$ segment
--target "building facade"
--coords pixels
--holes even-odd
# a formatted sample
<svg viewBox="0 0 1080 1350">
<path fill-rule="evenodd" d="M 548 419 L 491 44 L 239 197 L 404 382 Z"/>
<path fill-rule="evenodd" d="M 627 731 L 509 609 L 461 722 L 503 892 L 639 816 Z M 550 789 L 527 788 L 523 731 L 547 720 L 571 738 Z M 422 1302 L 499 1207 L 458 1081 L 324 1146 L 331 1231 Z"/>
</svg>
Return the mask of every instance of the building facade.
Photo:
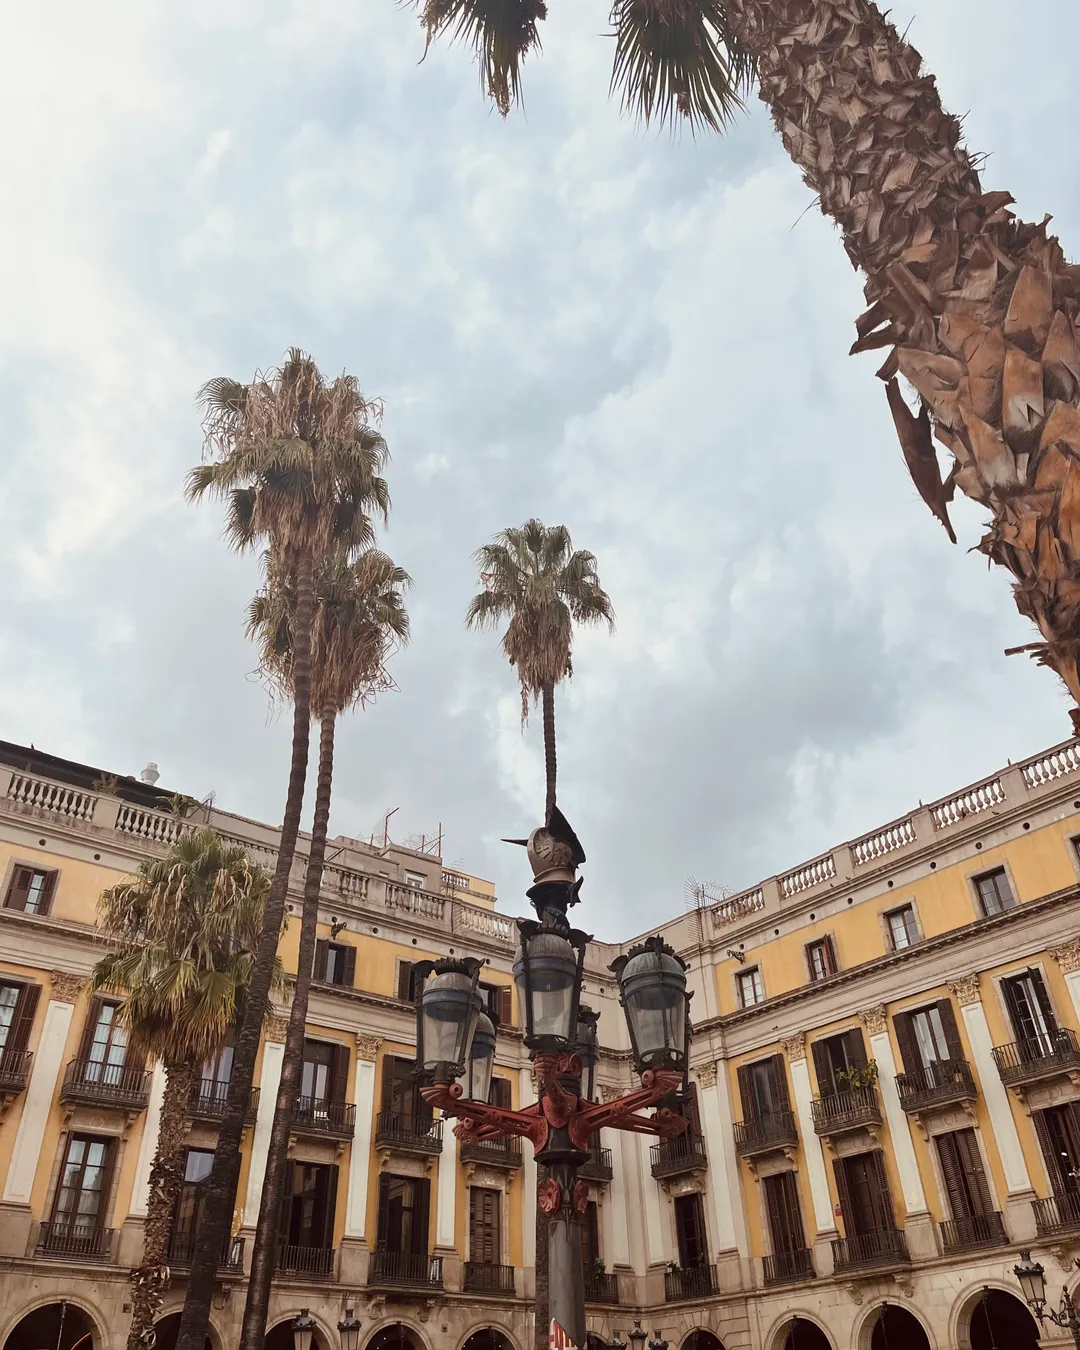
<svg viewBox="0 0 1080 1350">
<path fill-rule="evenodd" d="M 657 925 L 688 964 L 694 1026 L 688 1133 L 665 1143 L 604 1130 L 584 1173 L 591 1189 L 584 1234 L 590 1329 L 607 1339 L 639 1318 L 679 1350 L 1021 1350 L 1038 1342 L 1011 1270 L 1023 1245 L 1047 1266 L 1049 1286 L 1075 1285 L 1080 1217 L 1080 746 L 1068 742 L 749 889 Z M 408 974 L 414 961 L 453 954 L 485 957 L 482 992 L 501 1019 L 492 1099 L 514 1107 L 534 1099 L 511 972 L 517 931 L 487 883 L 448 868 L 434 854 L 338 837 L 329 846 L 302 1084 L 294 1125 L 267 1346 L 287 1350 L 301 1308 L 316 1320 L 316 1350 L 334 1350 L 346 1308 L 362 1321 L 361 1350 L 530 1350 L 536 1171 L 527 1142 L 458 1145 L 451 1126 L 427 1112 L 411 1076 L 415 1029 Z M 129 1270 L 138 1260 L 163 1083 L 161 1066 L 133 1062 L 115 1017 L 117 1000 L 91 994 L 88 977 L 103 948 L 93 922 L 99 893 L 189 828 L 207 823 L 272 867 L 277 831 L 213 807 L 186 805 L 155 786 L 0 742 L 0 1350 L 119 1350 L 126 1338 Z M 212 1350 L 235 1347 L 286 1026 L 280 1014 L 268 1024 L 257 1069 L 230 1245 L 223 1255 L 212 1321 Z M 206 1067 L 192 1099 L 184 1188 L 175 1215 L 161 1347 L 170 1348 L 231 1065 L 228 1047 Z M 608 1096 L 636 1087 L 610 962 L 632 944 L 589 946 L 584 999 L 600 1012 L 598 1092 Z M 297 923 L 282 940 L 284 967 L 295 970 Z M 307 840 L 301 839 L 291 904 L 298 908 Z"/>
</svg>

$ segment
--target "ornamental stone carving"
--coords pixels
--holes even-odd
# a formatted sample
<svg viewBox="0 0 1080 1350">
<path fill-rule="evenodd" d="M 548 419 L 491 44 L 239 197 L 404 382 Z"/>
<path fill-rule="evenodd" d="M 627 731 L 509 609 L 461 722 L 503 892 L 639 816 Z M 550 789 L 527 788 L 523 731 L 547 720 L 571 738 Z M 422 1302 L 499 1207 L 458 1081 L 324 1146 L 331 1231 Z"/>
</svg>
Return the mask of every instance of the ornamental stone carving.
<svg viewBox="0 0 1080 1350">
<path fill-rule="evenodd" d="M 70 1004 L 75 1004 L 88 985 L 88 980 L 84 977 L 67 972 L 53 970 L 51 974 L 51 989 L 50 998 L 54 1001 Z"/>
<path fill-rule="evenodd" d="M 859 1016 L 869 1036 L 886 1033 L 888 1025 L 887 1013 L 885 1003 L 860 1011 Z"/>
<path fill-rule="evenodd" d="M 623 1089 L 617 1085 L 602 1083 L 599 1085 L 602 1101 L 606 1103 L 617 1099 L 623 1095 Z"/>
<path fill-rule="evenodd" d="M 980 1002 L 980 987 L 979 976 L 977 972 L 972 972 L 949 984 L 950 989 L 961 1006 Z"/>
<path fill-rule="evenodd" d="M 1080 939 L 1071 939 L 1060 945 L 1049 949 L 1049 953 L 1058 963 L 1063 973 L 1070 973 L 1080 970 Z"/>
<path fill-rule="evenodd" d="M 358 1059 L 374 1062 L 377 1058 L 378 1052 L 382 1042 L 380 1037 L 356 1032 L 356 1046 Z"/>
<path fill-rule="evenodd" d="M 780 1042 L 782 1051 L 789 1063 L 806 1057 L 806 1032 L 798 1032 Z"/>
<path fill-rule="evenodd" d="M 287 1037 L 289 1017 L 280 1015 L 273 1015 L 265 1020 L 265 1032 L 267 1040 L 284 1044 Z"/>
<path fill-rule="evenodd" d="M 711 1088 L 716 1086 L 717 1080 L 717 1067 L 716 1062 L 704 1065 L 696 1070 L 699 1084 L 701 1088 Z"/>
</svg>

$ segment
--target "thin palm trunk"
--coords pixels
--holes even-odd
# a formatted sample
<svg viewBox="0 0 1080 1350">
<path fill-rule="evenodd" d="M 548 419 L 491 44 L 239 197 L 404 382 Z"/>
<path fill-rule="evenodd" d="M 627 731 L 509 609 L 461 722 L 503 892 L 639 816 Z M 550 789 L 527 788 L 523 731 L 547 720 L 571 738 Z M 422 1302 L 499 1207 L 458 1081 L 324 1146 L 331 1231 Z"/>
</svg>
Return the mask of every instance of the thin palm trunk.
<svg viewBox="0 0 1080 1350">
<path fill-rule="evenodd" d="M 820 200 L 821 210 L 840 225 L 849 259 L 868 276 L 864 294 L 870 307 L 858 321 L 855 351 L 890 349 L 879 375 L 888 382 L 889 404 L 909 469 L 919 493 L 948 529 L 946 509 L 953 482 L 992 513 L 991 526 L 978 547 L 1013 574 L 1017 608 L 1039 626 L 1045 642 L 1034 647 L 1039 660 L 1057 670 L 1075 700 L 1080 701 L 1080 379 L 1080 291 L 1058 243 L 1045 227 L 1017 221 L 1007 209 L 1008 192 L 985 193 L 962 141 L 960 120 L 946 113 L 919 56 L 869 0 L 724 0 L 735 30 L 757 61 L 760 89 L 787 150 Z M 933 416 L 933 434 L 955 457 L 949 486 L 940 480 L 928 415 L 913 416 L 901 396 L 896 374 L 909 379 Z"/>
<path fill-rule="evenodd" d="M 321 710 L 320 749 L 311 843 L 304 890 L 296 976 L 275 1113 L 267 1157 L 241 1340 L 241 1350 L 262 1350 L 275 1263 L 283 1185 L 293 1113 L 299 1094 L 307 1013 L 316 943 L 319 905 L 332 787 L 336 709 L 330 704 Z"/>
<path fill-rule="evenodd" d="M 153 1343 L 154 1323 L 162 1305 L 167 1281 L 166 1257 L 175 1204 L 182 1184 L 181 1159 L 188 1125 L 187 1108 L 196 1070 L 191 1064 L 166 1065 L 166 1084 L 162 1102 L 158 1135 L 150 1176 L 150 1186 L 144 1229 L 144 1245 L 142 1263 L 131 1272 L 132 1312 L 126 1350 L 144 1350 Z"/>
<path fill-rule="evenodd" d="M 299 829 L 308 763 L 310 731 L 310 650 L 314 603 L 313 559 L 309 553 L 301 555 L 297 564 L 293 683 L 294 711 L 290 776 L 276 868 L 268 897 L 251 980 L 245 992 L 242 1019 L 236 1042 L 226 1108 L 220 1126 L 212 1171 L 207 1182 L 205 1205 L 192 1256 L 192 1266 L 175 1350 L 203 1350 L 220 1257 L 231 1226 L 240 1166 L 240 1142 L 244 1128 L 279 941 L 292 862 Z"/>
<path fill-rule="evenodd" d="M 556 752 L 554 697 L 554 685 L 546 681 L 542 688 L 542 712 L 545 758 L 546 790 L 545 813 L 545 824 L 549 824 L 556 802 L 557 757 Z"/>
</svg>

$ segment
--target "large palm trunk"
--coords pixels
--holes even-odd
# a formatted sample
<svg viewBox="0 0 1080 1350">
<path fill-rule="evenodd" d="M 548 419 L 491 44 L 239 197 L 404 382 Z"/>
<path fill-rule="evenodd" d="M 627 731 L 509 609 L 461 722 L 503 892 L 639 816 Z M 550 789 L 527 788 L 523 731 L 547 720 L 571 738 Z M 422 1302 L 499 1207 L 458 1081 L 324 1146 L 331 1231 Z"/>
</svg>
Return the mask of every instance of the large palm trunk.
<svg viewBox="0 0 1080 1350">
<path fill-rule="evenodd" d="M 1013 574 L 1017 608 L 1039 626 L 1044 642 L 1032 646 L 1039 660 L 1057 670 L 1075 701 L 1080 701 L 1080 354 L 1076 328 L 1080 306 L 1080 270 L 1069 266 L 1046 224 L 1021 223 L 1005 208 L 1013 198 L 1006 192 L 984 193 L 969 156 L 960 144 L 961 122 L 944 111 L 932 76 L 921 74 L 921 58 L 869 0 L 725 0 L 734 26 L 758 62 L 760 90 L 787 149 L 827 214 L 840 225 L 851 263 L 865 273 L 868 308 L 858 322 L 854 350 L 891 349 L 880 371 L 907 463 L 919 493 L 951 533 L 946 512 L 954 485 L 990 510 L 992 523 L 979 548 Z M 953 471 L 942 485 L 930 431 L 954 456 Z M 918 417 L 908 409 L 894 380 L 899 372 L 922 398 Z"/>
<path fill-rule="evenodd" d="M 267 901 L 251 981 L 245 992 L 242 1020 L 236 1041 L 227 1102 L 219 1132 L 213 1168 L 207 1182 L 206 1201 L 195 1245 L 176 1350 L 203 1350 L 220 1256 L 231 1225 L 240 1165 L 240 1148 L 278 946 L 291 868 L 300 823 L 308 761 L 310 730 L 310 654 L 314 599 L 313 560 L 308 554 L 300 556 L 297 566 L 297 597 L 293 647 L 293 677 L 294 711 L 290 776 L 277 862 Z"/>
<path fill-rule="evenodd" d="M 544 741 L 546 790 L 545 815 L 545 824 L 550 823 L 551 816 L 556 804 L 557 761 L 555 725 L 554 696 L 554 685 L 548 681 L 542 687 L 542 714 Z"/>
<path fill-rule="evenodd" d="M 145 1350 L 152 1344 L 155 1320 L 161 1308 L 168 1281 L 166 1257 L 175 1203 L 183 1181 L 181 1159 L 188 1126 L 188 1104 L 196 1070 L 191 1064 L 166 1065 L 166 1084 L 162 1102 L 158 1136 L 150 1176 L 150 1187 L 144 1230 L 144 1245 L 142 1263 L 130 1273 L 132 1312 L 126 1350 Z"/>
<path fill-rule="evenodd" d="M 316 943 L 318 914 L 332 787 L 336 710 L 332 705 L 322 709 L 318 771 L 310 851 L 305 880 L 296 977 L 285 1046 L 276 1109 L 268 1151 L 241 1340 L 241 1350 L 262 1350 L 275 1262 L 283 1186 L 293 1112 L 299 1095 L 306 1021 Z"/>
</svg>

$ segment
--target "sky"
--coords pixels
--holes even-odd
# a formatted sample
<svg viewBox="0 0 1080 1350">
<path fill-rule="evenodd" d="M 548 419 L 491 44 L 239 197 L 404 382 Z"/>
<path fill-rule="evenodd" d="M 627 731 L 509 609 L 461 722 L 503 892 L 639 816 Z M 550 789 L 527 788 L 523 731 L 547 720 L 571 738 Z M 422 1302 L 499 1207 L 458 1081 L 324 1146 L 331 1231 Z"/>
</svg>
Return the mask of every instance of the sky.
<svg viewBox="0 0 1080 1350">
<path fill-rule="evenodd" d="M 331 833 L 367 837 L 392 808 L 391 838 L 444 833 L 444 860 L 496 881 L 502 908 L 521 913 L 527 878 L 522 852 L 499 842 L 538 823 L 544 801 L 539 719 L 521 733 L 516 683 L 492 636 L 465 632 L 462 613 L 477 584 L 472 551 L 503 527 L 537 515 L 594 552 L 618 627 L 578 637 L 573 681 L 558 693 L 560 803 L 589 854 L 580 923 L 605 938 L 625 938 L 681 911 L 688 877 L 739 890 L 1069 735 L 1067 705 L 1051 674 L 1002 651 L 1033 636 L 1014 610 L 1007 575 L 970 550 L 983 531 L 979 509 L 955 504 L 956 548 L 919 500 L 902 464 L 873 355 L 848 358 L 862 287 L 755 100 L 725 138 L 643 130 L 610 102 L 606 0 L 551 0 L 542 58 L 526 63 L 524 108 L 503 121 L 481 98 L 472 57 L 462 48 L 425 49 L 414 11 L 388 0 L 124 0 L 27 6 L 0 0 L 5 40 L 0 56 L 0 416 L 0 736 L 123 774 L 157 761 L 164 785 L 260 820 L 281 821 L 290 720 L 270 711 L 242 621 L 259 572 L 222 543 L 220 507 L 184 503 L 183 475 L 201 456 L 197 387 L 216 374 L 248 380 L 295 344 L 383 401 L 394 517 L 381 543 L 412 575 L 413 643 L 392 662 L 398 689 L 340 725 Z M 1075 173 L 1075 54 L 1080 46 L 1080 7 L 1068 0 L 925 0 L 893 7 L 985 162 L 984 185 L 1011 190 L 1026 219 L 1052 213 L 1067 253 L 1080 255 L 1080 176 Z"/>
</svg>

